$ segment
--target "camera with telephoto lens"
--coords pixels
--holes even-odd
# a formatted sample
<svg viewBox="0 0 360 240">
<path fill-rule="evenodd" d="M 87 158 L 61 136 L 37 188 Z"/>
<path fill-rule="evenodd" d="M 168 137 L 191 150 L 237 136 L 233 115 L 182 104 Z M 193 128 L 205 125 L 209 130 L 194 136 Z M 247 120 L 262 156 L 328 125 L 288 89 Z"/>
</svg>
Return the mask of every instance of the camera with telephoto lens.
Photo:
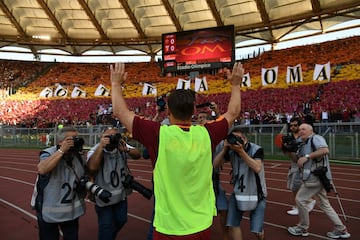
<svg viewBox="0 0 360 240">
<path fill-rule="evenodd" d="M 73 136 L 72 139 L 74 143 L 74 146 L 70 148 L 73 150 L 77 151 L 81 151 L 83 150 L 84 140 L 84 139 L 77 136 Z"/>
<path fill-rule="evenodd" d="M 80 180 L 80 186 L 87 189 L 90 192 L 96 196 L 105 203 L 108 203 L 110 200 L 111 195 L 112 197 L 112 193 L 102 188 L 96 184 L 90 181 L 89 177 L 87 176 L 83 176 Z"/>
<path fill-rule="evenodd" d="M 153 194 L 152 190 L 147 188 L 139 183 L 140 182 L 135 181 L 133 176 L 128 174 L 128 175 L 125 176 L 125 180 L 122 182 L 125 188 L 129 188 L 135 190 L 141 194 L 146 198 L 150 200 Z"/>
<path fill-rule="evenodd" d="M 119 133 L 114 134 L 116 135 L 108 135 L 104 137 L 108 137 L 110 140 L 109 144 L 106 145 L 105 148 L 107 151 L 111 151 L 118 147 L 120 143 L 120 141 L 122 138 L 121 134 Z"/>
<path fill-rule="evenodd" d="M 288 152 L 296 152 L 298 149 L 300 144 L 301 143 L 297 141 L 291 133 L 288 134 L 283 136 L 282 139 L 282 150 Z"/>
<path fill-rule="evenodd" d="M 244 142 L 242 138 L 232 133 L 230 133 L 227 137 L 227 139 L 226 137 L 228 143 L 232 145 L 237 144 L 238 141 L 241 145 L 244 145 Z"/>
</svg>

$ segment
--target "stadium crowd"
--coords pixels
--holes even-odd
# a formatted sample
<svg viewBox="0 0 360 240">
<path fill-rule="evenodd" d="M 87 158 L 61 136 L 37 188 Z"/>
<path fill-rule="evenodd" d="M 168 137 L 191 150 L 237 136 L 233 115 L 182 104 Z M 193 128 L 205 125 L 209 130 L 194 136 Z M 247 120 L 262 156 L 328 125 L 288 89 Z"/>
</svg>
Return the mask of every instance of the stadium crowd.
<svg viewBox="0 0 360 240">
<path fill-rule="evenodd" d="M 359 68 L 360 37 L 352 37 L 335 41 L 266 52 L 260 54 L 254 58 L 242 60 L 243 64 L 254 80 L 251 88 L 242 91 L 242 112 L 237 120 L 245 124 L 255 124 L 280 123 L 288 120 L 293 116 L 310 117 L 316 122 L 321 122 L 324 112 L 327 116 L 326 122 L 340 122 L 359 121 L 359 99 L 357 95 L 360 87 Z M 2 99 L 0 103 L 0 123 L 6 125 L 14 125 L 24 127 L 51 127 L 61 122 L 78 125 L 101 124 L 116 124 L 117 121 L 111 118 L 111 112 L 98 111 L 112 102 L 109 97 L 64 98 L 44 99 L 38 96 L 34 99 L 27 99 L 26 93 L 33 93 L 44 87 L 60 84 L 68 86 L 78 86 L 93 89 L 100 84 L 105 84 L 109 73 L 109 64 L 48 63 L 0 60 L 0 67 L 1 71 L 0 86 Z M 279 66 L 279 75 L 285 75 L 287 66 L 292 66 L 302 63 L 302 70 L 305 78 L 312 75 L 313 66 L 318 63 L 325 63 L 330 61 L 332 66 L 331 81 L 324 83 L 314 83 L 306 82 L 290 86 L 279 84 L 278 88 L 260 87 L 259 69 L 268 67 Z M 186 79 L 187 76 L 163 76 L 158 61 L 148 63 L 126 63 L 129 74 L 126 87 L 130 92 L 133 85 L 146 82 L 151 79 L 151 84 L 164 83 L 174 87 L 179 77 Z M 216 74 L 200 73 L 200 78 L 203 74 L 212 87 L 207 94 L 200 94 L 198 102 L 216 102 L 219 106 L 220 113 L 224 111 L 230 94 L 223 91 L 222 84 L 225 76 L 221 68 Z M 127 95 L 129 108 L 143 116 L 154 116 L 156 112 L 156 101 L 153 97 Z M 166 118 L 165 113 L 161 113 L 160 118 Z"/>
</svg>

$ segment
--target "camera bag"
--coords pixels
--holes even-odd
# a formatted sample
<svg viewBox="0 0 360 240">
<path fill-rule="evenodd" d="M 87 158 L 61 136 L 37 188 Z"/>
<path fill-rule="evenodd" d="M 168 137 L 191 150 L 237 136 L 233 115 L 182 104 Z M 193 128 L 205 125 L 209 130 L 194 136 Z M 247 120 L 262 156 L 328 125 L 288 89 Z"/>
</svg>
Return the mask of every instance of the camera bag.
<svg viewBox="0 0 360 240">
<path fill-rule="evenodd" d="M 325 157 L 327 156 L 325 156 L 321 158 L 320 161 L 318 159 L 314 159 L 316 168 L 312 171 L 312 174 L 318 177 L 321 183 L 327 192 L 330 192 L 333 188 L 331 182 L 327 176 L 328 167 L 326 166 Z M 313 142 L 313 137 L 311 140 L 311 147 L 312 151 L 317 151 Z M 319 165 L 317 164 L 321 162 L 321 164 Z"/>
</svg>

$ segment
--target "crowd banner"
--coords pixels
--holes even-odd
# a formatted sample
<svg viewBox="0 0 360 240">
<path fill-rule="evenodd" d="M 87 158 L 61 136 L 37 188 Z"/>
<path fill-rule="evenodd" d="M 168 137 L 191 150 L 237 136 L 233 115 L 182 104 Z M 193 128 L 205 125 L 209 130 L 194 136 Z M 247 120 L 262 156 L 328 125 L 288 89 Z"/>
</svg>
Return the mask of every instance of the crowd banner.
<svg viewBox="0 0 360 240">
<path fill-rule="evenodd" d="M 251 82 L 250 75 L 251 74 L 247 73 L 245 75 L 244 73 L 243 79 L 241 85 L 241 87 L 251 87 Z"/>
<path fill-rule="evenodd" d="M 72 92 L 71 95 L 72 98 L 85 97 L 86 97 L 86 91 L 83 90 L 76 86 L 76 88 L 75 86 Z"/>
<path fill-rule="evenodd" d="M 270 68 L 261 68 L 261 78 L 262 86 L 267 87 L 276 87 L 279 77 L 278 70 L 278 66 Z M 287 66 L 286 77 L 286 84 L 289 85 L 304 82 L 301 63 L 294 66 Z M 62 97 L 64 98 L 68 96 L 68 86 L 64 87 L 58 83 L 51 87 L 46 87 L 39 93 L 40 97 L 48 98 L 55 97 Z M 331 73 L 330 61 L 325 64 L 315 64 L 312 81 L 330 81 Z M 209 91 L 209 88 L 206 76 L 200 78 L 195 76 L 194 87 L 194 92 L 204 92 Z M 142 95 L 157 95 L 157 90 L 156 86 L 149 83 L 143 83 Z M 77 86 L 72 86 L 74 87 L 71 93 L 71 98 L 87 97 L 87 92 Z M 95 96 L 110 96 L 110 90 L 101 83 L 97 88 L 94 93 Z M 186 80 L 181 78 L 178 78 L 176 89 L 191 89 L 191 79 Z M 244 74 L 241 85 L 242 88 L 249 88 L 253 85 L 251 81 L 250 72 Z"/>
<path fill-rule="evenodd" d="M 207 79 L 206 81 L 206 76 L 202 77 L 204 78 L 200 78 L 196 77 L 195 80 L 195 92 L 201 92 L 210 90 L 208 88 Z"/>
<path fill-rule="evenodd" d="M 53 96 L 53 92 L 51 88 L 47 87 L 45 88 L 41 91 L 39 96 L 41 97 L 48 98 L 52 97 Z"/>
<path fill-rule="evenodd" d="M 68 94 L 68 89 L 64 87 L 60 84 L 58 84 L 58 85 L 54 92 L 54 96 L 57 97 L 61 97 L 66 98 Z"/>
<path fill-rule="evenodd" d="M 94 95 L 97 96 L 110 96 L 110 90 L 106 88 L 103 84 L 100 84 L 95 91 Z"/>
<path fill-rule="evenodd" d="M 190 79 L 188 80 L 184 80 L 186 79 L 179 78 L 178 80 L 176 89 L 190 89 L 191 84 L 191 80 Z"/>
<path fill-rule="evenodd" d="M 314 71 L 313 80 L 322 81 L 330 81 L 330 62 L 327 63 L 322 65 L 320 64 L 316 64 L 315 67 Z"/>
<path fill-rule="evenodd" d="M 262 72 L 261 76 L 262 80 L 262 86 L 273 85 L 275 85 L 277 81 L 278 75 L 278 66 L 271 68 L 262 68 Z"/>
<path fill-rule="evenodd" d="M 297 65 L 292 67 L 290 66 L 287 67 L 286 82 L 288 84 L 294 83 L 303 82 L 303 78 L 301 64 L 299 64 Z"/>
<path fill-rule="evenodd" d="M 157 95 L 157 88 L 155 86 L 148 83 L 144 83 L 143 89 L 142 91 L 142 95 Z"/>
</svg>

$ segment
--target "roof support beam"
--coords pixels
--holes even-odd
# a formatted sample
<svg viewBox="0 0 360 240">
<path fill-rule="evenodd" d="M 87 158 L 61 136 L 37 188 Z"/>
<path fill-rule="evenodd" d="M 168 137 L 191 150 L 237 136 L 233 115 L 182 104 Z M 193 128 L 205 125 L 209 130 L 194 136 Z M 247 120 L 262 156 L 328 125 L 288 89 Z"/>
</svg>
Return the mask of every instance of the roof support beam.
<svg viewBox="0 0 360 240">
<path fill-rule="evenodd" d="M 131 21 L 137 30 L 140 39 L 144 39 L 145 38 L 145 34 L 136 18 L 131 9 L 127 1 L 125 0 L 119 0 L 119 1 L 123 7 L 125 11 L 129 17 Z"/>
<path fill-rule="evenodd" d="M 322 10 L 316 15 L 323 15 L 323 19 L 333 16 L 345 14 L 358 11 L 358 10 L 354 8 L 354 4 L 350 4 L 344 5 L 344 4 L 340 6 L 342 7 L 335 7 L 330 9 Z M 303 21 L 304 19 L 308 19 L 314 17 L 314 13 L 306 13 L 300 15 L 294 16 L 292 17 L 292 21 L 289 21 L 289 19 L 285 18 L 273 21 L 272 21 L 268 24 L 274 29 L 279 27 L 277 26 L 284 26 L 294 24 L 294 22 Z M 257 31 L 261 31 L 265 28 L 263 23 L 258 23 L 250 25 L 244 27 L 240 26 L 235 27 L 235 31 L 240 33 L 241 35 L 241 31 L 251 32 L 252 31 L 248 29 L 260 29 Z M 345 10 L 347 11 L 343 13 L 341 12 L 338 11 L 342 11 Z M 335 15 L 334 12 L 338 12 Z"/>
<path fill-rule="evenodd" d="M 91 21 L 94 25 L 99 33 L 99 34 L 101 37 L 101 39 L 108 39 L 108 38 L 101 26 L 95 17 L 91 10 L 87 4 L 84 0 L 78 0 L 79 3 L 85 11 L 88 17 L 89 17 Z"/>
<path fill-rule="evenodd" d="M 268 26 L 268 30 L 270 34 L 271 38 L 271 43 L 272 45 L 275 41 L 276 43 L 278 39 L 275 39 L 272 31 L 272 27 L 270 23 L 270 19 L 265 6 L 264 1 L 260 0 L 256 0 L 256 4 L 261 16 L 263 24 L 266 26 Z"/>
<path fill-rule="evenodd" d="M 21 26 L 8 8 L 4 3 L 3 1 L 0 1 L 0 7 L 2 10 L 4 12 L 11 22 L 15 27 L 22 38 L 24 38 L 24 40 L 28 39 L 30 37 L 31 39 L 31 36 L 28 36 L 24 30 Z M 28 46 L 33 54 L 36 60 L 38 58 L 38 54 L 36 50 L 33 46 L 29 45 Z"/>
<path fill-rule="evenodd" d="M 25 32 L 17 21 L 16 19 L 4 3 L 3 1 L 0 1 L 0 7 L 2 10 L 4 12 L 11 22 L 15 27 L 20 35 L 24 38 L 26 38 L 28 37 Z"/>
<path fill-rule="evenodd" d="M 176 16 L 174 11 L 168 0 L 162 0 L 163 4 L 176 28 L 178 32 L 182 31 L 182 27 L 177 17 Z"/>
<path fill-rule="evenodd" d="M 314 13 L 316 14 L 320 12 L 321 11 L 321 7 L 319 1 L 317 0 L 311 0 L 312 8 Z"/>
<path fill-rule="evenodd" d="M 321 11 L 321 7 L 320 4 L 318 0 L 311 0 L 312 8 L 314 14 L 317 15 L 318 15 L 319 22 L 321 27 L 321 31 L 324 32 L 324 29 L 322 21 L 321 15 L 319 15 L 317 14 Z"/>
<path fill-rule="evenodd" d="M 90 19 L 92 23 L 93 23 L 100 35 L 101 39 L 105 40 L 109 40 L 101 25 L 100 25 L 98 21 L 89 7 L 87 3 L 83 0 L 78 0 L 79 3 L 85 11 L 87 15 Z M 110 47 L 113 53 L 115 53 L 113 48 L 111 47 Z"/>
<path fill-rule="evenodd" d="M 44 1 L 42 0 L 36 0 L 43 9 L 55 26 L 57 30 L 58 30 L 63 39 L 67 41 L 68 39 L 68 37 L 61 25 L 58 21 L 55 16 Z"/>
<path fill-rule="evenodd" d="M 217 23 L 217 26 L 223 26 L 224 24 L 219 13 L 213 0 L 207 0 L 207 3 L 210 8 L 211 11 Z"/>
</svg>

